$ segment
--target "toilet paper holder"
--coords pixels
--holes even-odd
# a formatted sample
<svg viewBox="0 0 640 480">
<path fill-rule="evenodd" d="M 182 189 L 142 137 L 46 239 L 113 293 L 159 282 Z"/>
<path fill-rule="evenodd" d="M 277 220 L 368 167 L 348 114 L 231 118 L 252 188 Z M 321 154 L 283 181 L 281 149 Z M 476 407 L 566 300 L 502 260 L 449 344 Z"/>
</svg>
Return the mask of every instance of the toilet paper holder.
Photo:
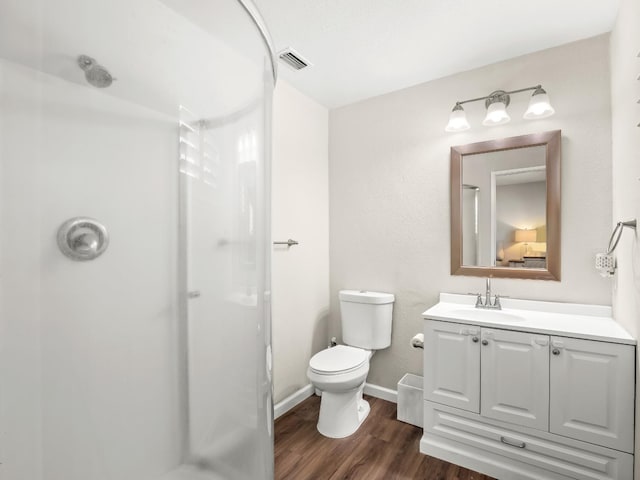
<svg viewBox="0 0 640 480">
<path fill-rule="evenodd" d="M 410 342 L 410 346 L 413 348 L 422 349 L 424 349 L 424 334 L 420 333 L 417 334 L 413 336 Z"/>
</svg>

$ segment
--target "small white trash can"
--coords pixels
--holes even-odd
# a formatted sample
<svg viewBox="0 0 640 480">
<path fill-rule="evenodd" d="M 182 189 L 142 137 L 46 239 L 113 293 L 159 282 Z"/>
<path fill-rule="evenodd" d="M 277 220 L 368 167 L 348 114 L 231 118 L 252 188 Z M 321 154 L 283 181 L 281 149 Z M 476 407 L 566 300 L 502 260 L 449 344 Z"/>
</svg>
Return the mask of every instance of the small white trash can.
<svg viewBox="0 0 640 480">
<path fill-rule="evenodd" d="M 407 372 L 397 384 L 398 399 L 397 406 L 397 419 L 403 422 L 411 424 L 423 428 L 423 377 L 408 373 Z"/>
</svg>

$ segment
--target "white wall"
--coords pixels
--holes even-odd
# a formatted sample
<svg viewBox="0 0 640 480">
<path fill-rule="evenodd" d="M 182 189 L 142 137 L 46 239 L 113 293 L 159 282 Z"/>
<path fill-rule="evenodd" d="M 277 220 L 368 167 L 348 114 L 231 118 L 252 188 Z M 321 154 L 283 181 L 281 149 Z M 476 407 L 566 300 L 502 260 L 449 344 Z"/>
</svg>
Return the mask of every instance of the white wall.
<svg viewBox="0 0 640 480">
<path fill-rule="evenodd" d="M 278 402 L 309 383 L 306 373 L 310 356 L 326 347 L 329 304 L 329 279 L 328 116 L 327 109 L 299 92 L 282 80 L 279 80 L 274 97 L 272 192 L 272 238 L 279 242 L 291 238 L 299 241 L 300 245 L 289 247 L 274 246 L 272 259 L 274 383 L 274 402 Z"/>
<path fill-rule="evenodd" d="M 640 3 L 636 0 L 621 0 L 617 22 L 611 34 L 610 54 L 611 58 L 612 143 L 613 201 L 613 224 L 618 221 L 640 217 L 640 130 L 637 126 L 640 122 L 640 108 L 636 102 L 640 99 L 640 83 L 637 79 L 640 72 L 640 60 L 637 56 L 640 52 Z M 632 333 L 636 339 L 640 333 L 640 244 L 637 233 L 626 230 L 616 250 L 618 269 L 614 279 L 613 300 L 614 318 Z M 636 455 L 640 455 L 640 423 L 636 418 Z M 640 478 L 640 462 L 636 461 L 636 478 Z M 636 412 L 640 412 L 640 397 L 637 391 L 636 396 L 637 403 Z"/>
<path fill-rule="evenodd" d="M 330 115 L 330 171 L 331 313 L 329 335 L 340 335 L 337 291 L 344 288 L 388 291 L 396 294 L 392 346 L 373 357 L 369 382 L 393 388 L 405 372 L 421 373 L 422 351 L 412 351 L 408 346 L 411 336 L 422 329 L 421 312 L 437 302 L 439 292 L 474 292 L 482 289 L 483 279 L 450 275 L 449 146 L 562 128 L 562 282 L 496 279 L 493 286 L 496 292 L 513 297 L 606 304 L 610 304 L 610 281 L 599 276 L 593 267 L 594 256 L 607 242 L 611 224 L 610 157 L 611 131 L 608 36 L 601 36 L 455 75 L 371 99 L 332 111 Z M 445 134 L 444 127 L 455 101 L 479 96 L 500 89 L 510 90 L 534 85 L 541 83 L 548 91 L 557 113 L 548 119 L 527 122 L 521 119 L 530 97 L 526 94 L 513 95 L 510 109 L 512 123 L 487 129 L 480 124 L 485 111 L 481 102 L 465 106 L 472 130 L 456 134 Z"/>
<path fill-rule="evenodd" d="M 611 87 L 612 115 L 613 225 L 618 221 L 640 218 L 640 127 L 640 108 L 636 102 L 640 99 L 640 83 L 637 79 L 640 74 L 640 32 L 640 3 L 634 0 L 622 0 L 616 25 L 611 34 Z M 615 253 L 618 259 L 618 267 L 613 294 L 613 306 L 616 319 L 637 337 L 640 331 L 640 244 L 631 231 L 625 231 Z"/>
</svg>

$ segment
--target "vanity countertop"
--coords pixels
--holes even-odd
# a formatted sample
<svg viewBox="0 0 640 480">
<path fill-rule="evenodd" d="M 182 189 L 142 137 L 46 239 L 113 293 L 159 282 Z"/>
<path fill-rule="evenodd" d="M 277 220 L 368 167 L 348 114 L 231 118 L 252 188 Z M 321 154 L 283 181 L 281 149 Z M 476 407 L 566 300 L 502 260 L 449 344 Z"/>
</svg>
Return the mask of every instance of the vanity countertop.
<svg viewBox="0 0 640 480">
<path fill-rule="evenodd" d="M 502 310 L 495 310 L 475 308 L 476 296 L 472 295 L 441 293 L 439 303 L 422 313 L 424 319 L 430 319 L 502 329 L 578 338 L 633 345 L 637 342 L 626 330 L 613 319 L 611 307 L 606 306 L 501 298 Z"/>
</svg>

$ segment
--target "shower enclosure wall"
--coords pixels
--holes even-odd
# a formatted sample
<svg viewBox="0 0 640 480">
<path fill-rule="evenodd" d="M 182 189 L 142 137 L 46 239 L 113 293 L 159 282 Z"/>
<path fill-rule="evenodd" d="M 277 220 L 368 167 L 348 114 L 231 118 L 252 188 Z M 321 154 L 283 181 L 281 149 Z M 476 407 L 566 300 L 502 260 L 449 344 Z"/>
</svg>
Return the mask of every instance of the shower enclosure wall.
<svg viewBox="0 0 640 480">
<path fill-rule="evenodd" d="M 274 81 L 272 54 L 245 0 L 135 0 L 0 0 L 0 480 L 132 480 L 271 479 L 273 471 L 269 296 L 269 169 L 271 98 Z M 63 254 L 56 242 L 59 226 L 74 217 L 91 217 L 104 226 L 110 241 L 102 254 L 91 260 L 74 260 Z M 76 236 L 61 234 L 72 250 L 91 253 L 102 240 L 85 227 Z"/>
</svg>

